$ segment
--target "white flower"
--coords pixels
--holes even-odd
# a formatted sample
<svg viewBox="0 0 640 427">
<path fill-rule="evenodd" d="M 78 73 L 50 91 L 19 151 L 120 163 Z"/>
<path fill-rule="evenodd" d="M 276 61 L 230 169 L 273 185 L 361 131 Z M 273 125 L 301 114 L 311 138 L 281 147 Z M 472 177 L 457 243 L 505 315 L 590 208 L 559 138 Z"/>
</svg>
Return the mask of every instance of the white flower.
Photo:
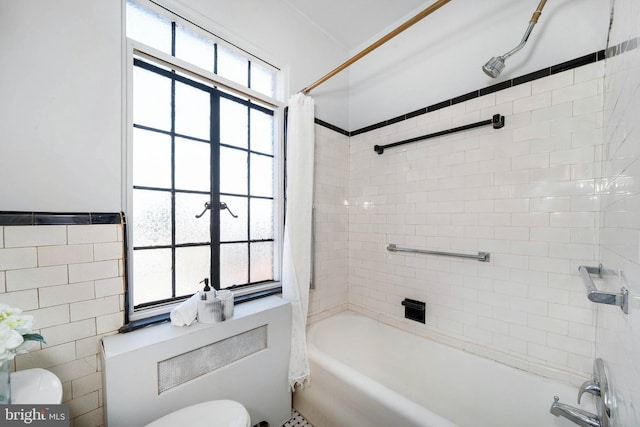
<svg viewBox="0 0 640 427">
<path fill-rule="evenodd" d="M 18 354 L 26 352 L 22 346 L 25 341 L 35 341 L 44 342 L 43 336 L 32 332 L 33 322 L 33 316 L 27 315 L 23 315 L 21 310 L 16 308 L 12 308 L 5 304 L 0 304 L 0 363 L 11 360 Z"/>
</svg>

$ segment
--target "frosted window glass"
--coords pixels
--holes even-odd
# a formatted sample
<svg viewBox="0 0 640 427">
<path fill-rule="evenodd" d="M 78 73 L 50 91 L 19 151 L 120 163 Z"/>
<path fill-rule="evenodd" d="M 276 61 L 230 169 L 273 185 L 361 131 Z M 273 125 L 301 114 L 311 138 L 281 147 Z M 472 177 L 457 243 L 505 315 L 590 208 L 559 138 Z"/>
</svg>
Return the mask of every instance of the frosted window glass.
<svg viewBox="0 0 640 427">
<path fill-rule="evenodd" d="M 161 188 L 171 188 L 171 140 L 169 136 L 164 134 L 134 128 L 133 133 L 133 184 L 137 186 L 141 186 Z M 148 161 L 153 158 L 153 162 Z"/>
<path fill-rule="evenodd" d="M 133 246 L 154 246 L 171 244 L 171 198 L 170 193 L 166 192 L 141 190 L 135 189 L 133 192 Z"/>
<path fill-rule="evenodd" d="M 180 138 L 176 138 L 175 149 L 175 185 L 176 189 L 204 191 L 210 191 L 211 186 L 210 165 L 210 145 L 207 143 Z"/>
<path fill-rule="evenodd" d="M 247 271 L 248 261 L 248 246 L 245 242 L 240 244 L 220 244 L 220 285 L 222 289 L 233 285 L 248 283 Z"/>
<path fill-rule="evenodd" d="M 251 199 L 251 215 L 250 238 L 252 240 L 260 240 L 273 239 L 273 200 L 265 199 Z"/>
<path fill-rule="evenodd" d="M 149 250 L 137 250 L 133 252 L 133 282 L 135 284 L 133 291 L 134 306 L 148 302 L 165 299 L 172 297 L 171 253 L 170 249 L 153 249 Z"/>
<path fill-rule="evenodd" d="M 247 148 L 248 130 L 248 118 L 247 107 L 243 105 L 221 97 L 220 102 L 220 140 L 222 144 L 236 146 L 236 147 Z"/>
<path fill-rule="evenodd" d="M 218 45 L 217 68 L 217 74 L 228 79 L 238 83 L 244 86 L 248 86 L 248 60 L 231 50 L 221 45 Z"/>
<path fill-rule="evenodd" d="M 220 242 L 243 241 L 247 241 L 247 229 L 248 213 L 247 198 L 243 197 L 221 196 L 221 201 L 226 203 L 229 208 L 238 218 L 232 217 L 227 210 L 220 210 Z"/>
<path fill-rule="evenodd" d="M 176 47 L 175 56 L 180 59 L 184 60 L 203 69 L 213 73 L 215 57 L 215 46 L 213 41 L 202 36 L 180 25 L 177 25 L 176 32 Z"/>
<path fill-rule="evenodd" d="M 134 67 L 133 72 L 133 123 L 159 129 L 169 131 L 171 126 L 171 80 L 139 67 Z"/>
<path fill-rule="evenodd" d="M 210 94 L 206 92 L 176 81 L 175 106 L 175 127 L 176 133 L 197 138 L 208 140 L 210 139 Z"/>
<path fill-rule="evenodd" d="M 209 209 L 201 218 L 196 218 L 195 215 L 199 215 L 204 209 L 204 203 L 210 200 L 209 195 L 176 193 L 175 197 L 176 209 L 176 221 L 175 236 L 177 244 L 192 243 L 205 243 L 210 242 L 210 234 L 209 219 L 210 213 Z"/>
<path fill-rule="evenodd" d="M 273 197 L 273 157 L 251 154 L 251 168 L 250 175 L 251 179 L 250 183 L 251 187 L 250 191 L 253 196 Z"/>
<path fill-rule="evenodd" d="M 273 154 L 274 124 L 274 119 L 272 115 L 269 115 L 257 110 L 251 110 L 251 127 L 250 131 L 251 143 L 251 150 L 267 154 Z"/>
<path fill-rule="evenodd" d="M 251 62 L 251 80 L 250 84 L 251 88 L 259 92 L 267 95 L 273 97 L 275 96 L 275 72 L 255 62 Z"/>
<path fill-rule="evenodd" d="M 171 37 L 172 39 L 171 22 L 169 19 L 150 10 L 146 9 L 131 1 L 127 1 L 126 10 L 126 35 L 130 38 L 138 41 L 161 51 L 167 54 L 171 54 Z"/>
<path fill-rule="evenodd" d="M 220 147 L 220 191 L 223 193 L 229 193 L 247 195 L 247 152 L 240 150 L 224 147 Z"/>
<path fill-rule="evenodd" d="M 203 247 L 192 247 L 176 248 L 176 297 L 192 295 L 198 290 L 203 288 L 204 284 L 199 284 L 204 278 L 208 278 L 210 274 L 210 250 L 208 246 Z"/>
<path fill-rule="evenodd" d="M 251 283 L 268 280 L 273 280 L 273 242 L 262 242 L 258 243 L 250 243 L 251 257 Z"/>
</svg>

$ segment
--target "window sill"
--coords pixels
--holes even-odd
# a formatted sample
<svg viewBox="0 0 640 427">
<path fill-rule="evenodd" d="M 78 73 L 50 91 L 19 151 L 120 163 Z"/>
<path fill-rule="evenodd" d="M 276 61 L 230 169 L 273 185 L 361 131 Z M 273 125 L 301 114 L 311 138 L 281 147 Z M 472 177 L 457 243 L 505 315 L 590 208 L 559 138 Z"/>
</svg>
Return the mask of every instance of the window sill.
<svg viewBox="0 0 640 427">
<path fill-rule="evenodd" d="M 140 319 L 132 320 L 119 329 L 119 333 L 125 333 L 133 331 L 155 325 L 158 325 L 163 323 L 170 322 L 170 312 L 168 312 Z M 280 295 L 283 287 L 279 286 L 247 293 L 243 293 L 234 297 L 234 307 L 248 302 L 257 300 L 274 295 Z"/>
</svg>

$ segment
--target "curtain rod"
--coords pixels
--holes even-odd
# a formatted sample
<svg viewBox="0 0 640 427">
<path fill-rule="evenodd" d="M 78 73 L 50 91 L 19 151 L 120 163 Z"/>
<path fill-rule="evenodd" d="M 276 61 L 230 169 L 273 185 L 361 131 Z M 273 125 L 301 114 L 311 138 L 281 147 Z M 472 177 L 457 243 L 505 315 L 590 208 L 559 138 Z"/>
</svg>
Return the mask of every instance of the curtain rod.
<svg viewBox="0 0 640 427">
<path fill-rule="evenodd" d="M 305 94 L 306 94 L 318 86 L 326 81 L 363 57 L 391 39 L 432 13 L 450 1 L 451 0 L 439 0 L 434 3 L 392 31 L 339 66 L 311 85 L 300 91 Z"/>
</svg>

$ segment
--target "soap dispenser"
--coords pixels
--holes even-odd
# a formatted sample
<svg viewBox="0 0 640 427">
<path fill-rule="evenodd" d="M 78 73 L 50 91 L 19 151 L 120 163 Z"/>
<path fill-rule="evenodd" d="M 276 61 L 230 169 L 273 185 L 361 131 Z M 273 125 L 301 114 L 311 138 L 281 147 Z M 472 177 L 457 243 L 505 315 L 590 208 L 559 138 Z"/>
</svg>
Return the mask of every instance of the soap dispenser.
<svg viewBox="0 0 640 427">
<path fill-rule="evenodd" d="M 215 291 L 210 288 L 209 284 L 209 280 L 210 279 L 206 278 L 199 283 L 204 283 L 204 287 L 203 290 L 199 292 L 199 298 L 197 302 L 197 314 L 198 322 L 203 323 L 214 323 L 215 321 L 214 311 Z"/>
</svg>

